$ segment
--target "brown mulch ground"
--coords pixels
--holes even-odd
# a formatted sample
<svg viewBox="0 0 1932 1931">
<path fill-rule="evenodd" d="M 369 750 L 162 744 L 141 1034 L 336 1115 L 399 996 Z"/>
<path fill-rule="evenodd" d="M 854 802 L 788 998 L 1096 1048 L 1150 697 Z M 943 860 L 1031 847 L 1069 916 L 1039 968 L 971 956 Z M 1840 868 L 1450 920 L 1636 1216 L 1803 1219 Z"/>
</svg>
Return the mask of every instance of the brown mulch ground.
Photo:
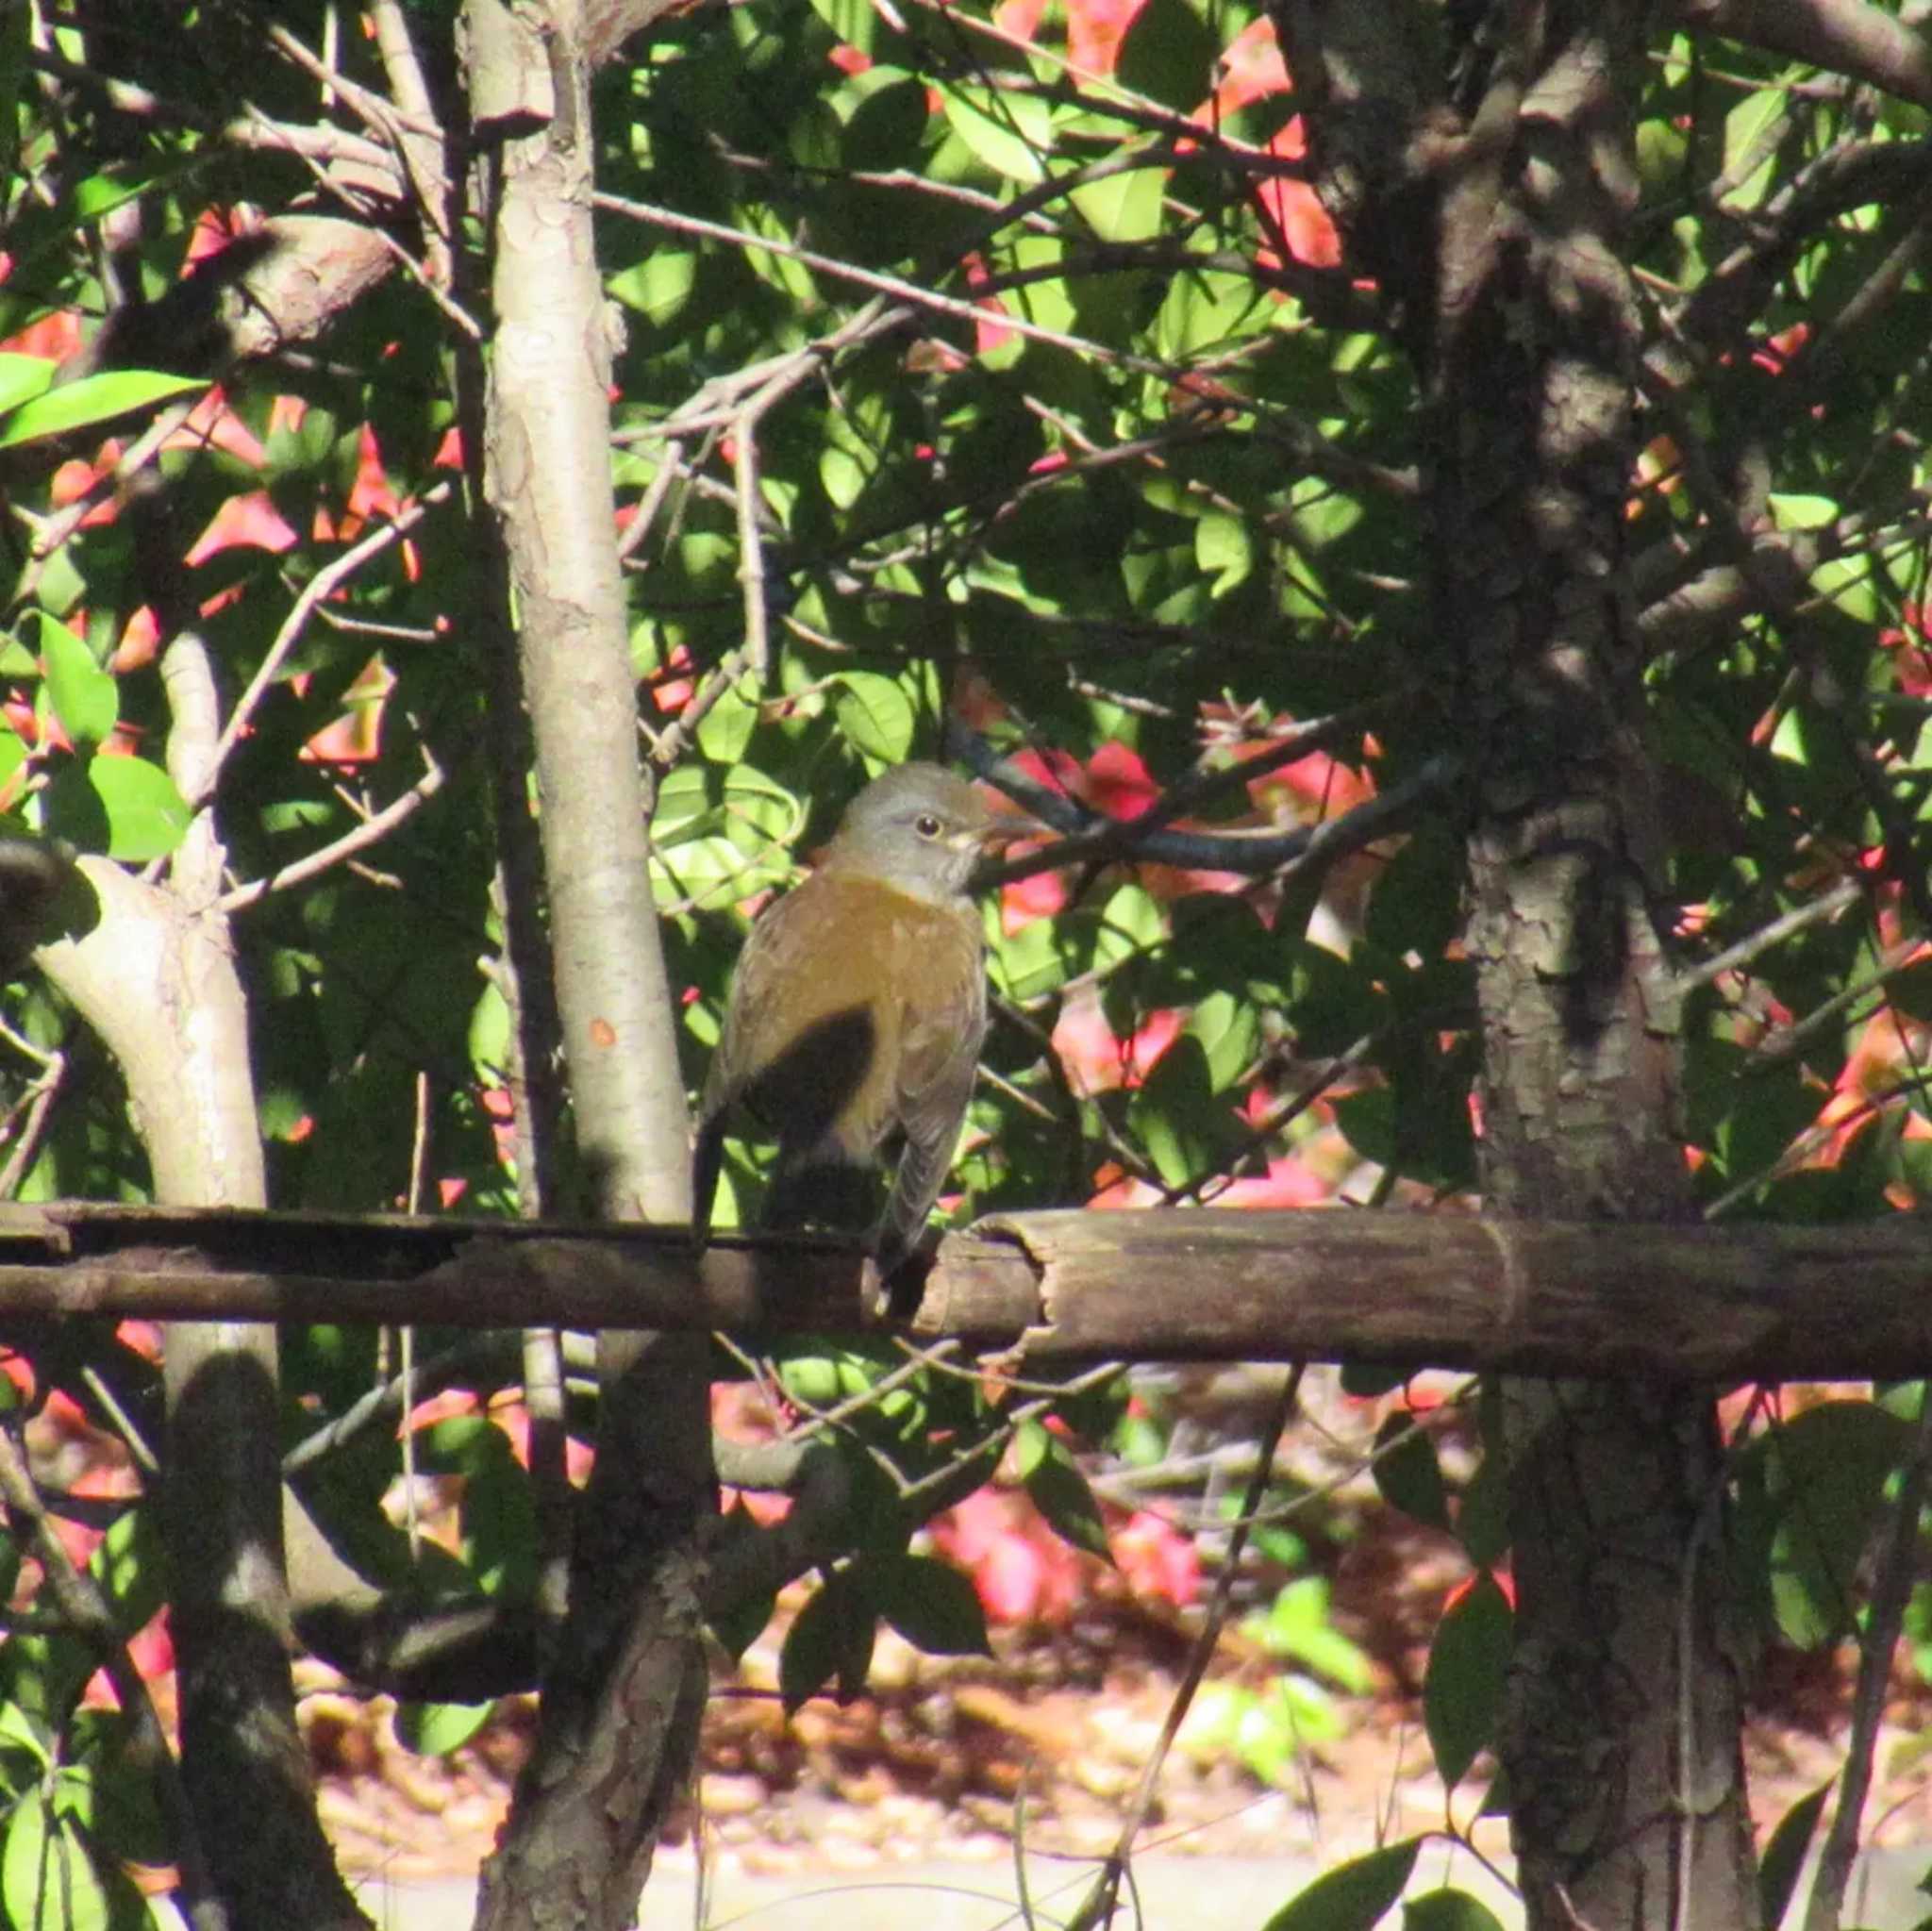
<svg viewBox="0 0 1932 1931">
<path fill-rule="evenodd" d="M 1029 1849 L 1090 1856 L 1110 1847 L 1185 1665 L 1188 1619 L 1152 1613 L 1120 1598 L 1098 1597 L 1066 1630 L 993 1633 L 993 1658 L 929 1658 L 882 1632 L 869 1696 L 844 1707 L 816 1700 L 788 1722 L 776 1696 L 777 1640 L 769 1631 L 733 1675 L 721 1666 L 706 1729 L 700 1803 L 705 1854 L 723 1866 L 773 1874 L 874 1870 L 914 1861 L 1010 1859 L 1017 1814 Z M 1378 1692 L 1355 1704 L 1347 1735 L 1308 1754 L 1298 1789 L 1270 1790 L 1233 1762 L 1173 1753 L 1140 1847 L 1169 1853 L 1292 1856 L 1441 1824 L 1444 1796 L 1430 1769 L 1417 1694 L 1429 1632 L 1453 1571 L 1445 1556 L 1395 1529 L 1354 1543 L 1335 1566 L 1336 1622 L 1376 1658 Z M 396 1740 L 387 1702 L 350 1697 L 316 1670 L 304 1701 L 304 1722 L 323 1781 L 323 1811 L 347 1873 L 412 1881 L 470 1872 L 491 1847 L 533 1730 L 528 1700 L 508 1702 L 475 1740 L 444 1762 L 415 1757 Z M 1763 1831 L 1839 1768 L 1849 1676 L 1840 1659 L 1774 1657 L 1746 1742 L 1755 1811 Z M 1932 1845 L 1932 1769 L 1920 1743 L 1932 1711 L 1924 1693 L 1901 1686 L 1884 1740 L 1868 1820 L 1880 1843 Z M 1264 1681 L 1266 1665 L 1227 1641 L 1215 1668 Z M 692 1856 L 691 1817 L 673 1833 L 671 1856 Z M 1501 1825 L 1486 1823 L 1477 1840 L 1491 1850 L 1507 1847 Z M 1453 1807 L 1466 1821 L 1474 1800 L 1466 1787 Z"/>
</svg>

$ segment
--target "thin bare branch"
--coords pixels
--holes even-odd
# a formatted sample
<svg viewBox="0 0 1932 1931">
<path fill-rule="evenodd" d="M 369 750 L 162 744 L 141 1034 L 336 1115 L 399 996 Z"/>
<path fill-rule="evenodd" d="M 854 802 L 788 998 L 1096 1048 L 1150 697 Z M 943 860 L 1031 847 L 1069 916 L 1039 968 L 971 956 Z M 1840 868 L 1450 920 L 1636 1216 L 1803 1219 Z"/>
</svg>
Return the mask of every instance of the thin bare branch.
<svg viewBox="0 0 1932 1931">
<path fill-rule="evenodd" d="M 442 789 L 447 777 L 443 769 L 425 746 L 420 748 L 425 768 L 423 774 L 392 802 L 336 840 L 269 875 L 225 893 L 217 903 L 219 910 L 229 913 L 253 904 L 272 892 L 285 891 L 319 875 L 382 841 L 411 817 Z"/>
<path fill-rule="evenodd" d="M 1774 920 L 1707 961 L 1679 975 L 1677 984 L 1684 992 L 1711 983 L 1727 973 L 1743 968 L 1759 956 L 1813 924 L 1831 919 L 1865 897 L 1864 886 L 1857 879 L 1846 879 L 1818 897 Z"/>
<path fill-rule="evenodd" d="M 1295 1410 L 1306 1368 L 1299 1361 L 1291 1367 L 1262 1433 L 1255 1468 L 1244 1493 L 1241 1516 L 1230 1536 L 1226 1556 L 1181 1679 L 1171 1701 L 1158 1739 L 1124 1813 L 1119 1834 L 1088 1897 L 1069 1921 L 1069 1931 L 1087 1931 L 1112 1923 L 1120 1888 L 1127 1873 L 1134 1843 L 1153 1806 L 1159 1773 L 1198 1690 L 1226 1623 L 1240 1560 L 1273 1473 L 1281 1438 Z"/>
<path fill-rule="evenodd" d="M 445 479 L 437 483 L 413 502 L 400 508 L 391 520 L 370 532 L 317 573 L 302 590 L 234 709 L 217 743 L 208 782 L 211 787 L 235 744 L 248 727 L 266 691 L 276 680 L 287 658 L 300 640 L 313 608 L 372 558 L 396 543 L 436 506 L 450 497 L 454 485 Z"/>
<path fill-rule="evenodd" d="M 1403 829 L 1420 806 L 1445 793 L 1460 773 L 1460 760 L 1446 753 L 1428 759 L 1407 779 L 1332 819 L 1288 832 L 1274 830 L 1182 831 L 1138 820 L 1113 821 L 1012 771 L 986 746 L 966 741 L 963 753 L 983 775 L 1051 826 L 1068 832 L 1066 839 L 989 871 L 988 883 L 1001 882 L 1066 865 L 1126 857 L 1258 878 L 1325 865 Z M 1257 761 L 1227 774 L 1253 774 L 1261 768 Z M 1302 750 L 1283 753 L 1283 763 L 1308 753 Z"/>
<path fill-rule="evenodd" d="M 1932 53 L 1923 38 L 1895 16 L 1863 0 L 1680 0 L 1679 18 L 1693 30 L 1714 33 L 1875 86 L 1902 98 L 1932 107 Z"/>
<path fill-rule="evenodd" d="M 1857 1849 L 1878 1734 L 1890 1684 L 1894 1656 L 1918 1570 L 1922 1514 L 1932 1481 L 1932 1401 L 1922 1389 L 1920 1418 L 1897 1494 L 1890 1506 L 1887 1531 L 1865 1625 L 1859 1636 L 1859 1663 L 1839 1796 L 1806 1910 L 1803 1931 L 1839 1931 L 1847 1885 Z"/>
</svg>

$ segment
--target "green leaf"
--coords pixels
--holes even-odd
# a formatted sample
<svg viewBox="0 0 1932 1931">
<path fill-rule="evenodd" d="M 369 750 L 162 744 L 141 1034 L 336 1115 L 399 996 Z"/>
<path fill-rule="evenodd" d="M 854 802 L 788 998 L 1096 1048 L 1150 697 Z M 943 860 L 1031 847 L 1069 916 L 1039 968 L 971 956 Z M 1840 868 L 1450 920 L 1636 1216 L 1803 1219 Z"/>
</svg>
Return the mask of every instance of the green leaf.
<svg viewBox="0 0 1932 1931">
<path fill-rule="evenodd" d="M 504 1442 L 501 1451 L 486 1457 L 464 1484 L 459 1514 L 463 1538 L 463 1556 L 485 1592 L 524 1600 L 534 1587 L 537 1536 L 536 1508 L 528 1473 Z"/>
<path fill-rule="evenodd" d="M 59 364 L 51 358 L 11 352 L 0 353 L 0 414 L 14 409 L 48 389 Z"/>
<path fill-rule="evenodd" d="M 834 707 L 838 724 L 849 741 L 868 758 L 888 765 L 903 762 L 910 753 L 916 721 L 912 702 L 896 680 L 874 673 L 845 672 L 837 676 L 838 692 Z"/>
<path fill-rule="evenodd" d="M 1839 519 L 1841 513 L 1840 505 L 1832 499 L 1817 495 L 1772 492 L 1766 500 L 1779 529 L 1809 529 L 1828 526 Z"/>
<path fill-rule="evenodd" d="M 1367 1654 L 1334 1626 L 1329 1586 L 1324 1577 L 1307 1574 L 1283 1585 L 1265 1615 L 1250 1618 L 1243 1626 L 1259 1640 L 1271 1656 L 1291 1659 L 1316 1671 L 1353 1694 L 1366 1693 L 1372 1685 L 1372 1669 Z"/>
<path fill-rule="evenodd" d="M 1213 1092 L 1206 1053 L 1198 1040 L 1185 1033 L 1174 1040 L 1131 1100 L 1128 1115 L 1130 1127 L 1151 1157 L 1161 1179 L 1170 1187 L 1180 1188 L 1218 1170 L 1223 1149 L 1233 1137 L 1229 1107 Z"/>
<path fill-rule="evenodd" d="M 76 216 L 84 222 L 97 222 L 115 209 L 139 197 L 157 185 L 156 179 L 145 176 L 125 177 L 108 169 L 75 184 L 71 204 Z"/>
<path fill-rule="evenodd" d="M 791 254 L 754 247 L 745 251 L 742 258 L 755 275 L 787 299 L 806 306 L 816 306 L 819 300 L 810 268 Z M 747 235 L 764 238 L 789 247 L 792 238 L 783 220 L 774 211 L 753 206 L 744 208 L 739 225 Z"/>
<path fill-rule="evenodd" d="M 141 1630 L 161 1607 L 166 1599 L 166 1553 L 161 1541 L 156 1507 L 149 1503 L 130 1507 L 110 1524 L 89 1560 L 88 1572 L 113 1606 L 117 1623 L 124 1633 L 130 1636 Z"/>
<path fill-rule="evenodd" d="M 42 1768 L 51 1768 L 54 1763 L 52 1732 L 36 1720 L 32 1713 L 13 1702 L 0 1703 L 0 1750 L 19 1751 L 32 1756 Z"/>
<path fill-rule="evenodd" d="M 44 1792 L 35 1791 L 19 1802 L 8 1818 L 4 1850 L 0 1850 L 0 1893 L 9 1924 L 45 1931 L 123 1931 L 151 1923 L 138 1892 L 122 1873 L 97 1867 L 71 1822 L 58 1812 Z"/>
<path fill-rule="evenodd" d="M 1828 1782 L 1794 1803 L 1779 1822 L 1762 1854 L 1758 1873 L 1760 1922 L 1765 1931 L 1778 1931 L 1795 1890 L 1816 1827 L 1834 1785 Z"/>
<path fill-rule="evenodd" d="M 155 371 L 119 370 L 81 378 L 30 399 L 12 411 L 0 425 L 0 447 L 58 436 L 147 408 L 158 402 L 208 387 L 206 378 L 176 376 Z"/>
<path fill-rule="evenodd" d="M 847 169 L 882 171 L 917 165 L 921 146 L 931 114 L 925 88 L 904 69 L 879 65 L 856 75 L 838 91 L 834 103 L 846 116 L 841 154 Z"/>
<path fill-rule="evenodd" d="M 842 1398 L 842 1384 L 838 1361 L 831 1355 L 821 1353 L 802 1353 L 780 1357 L 778 1363 L 778 1382 L 791 1400 L 809 1409 L 817 1410 L 830 1407 Z"/>
<path fill-rule="evenodd" d="M 1386 1088 L 1380 1087 L 1344 1095 L 1333 1105 L 1335 1123 L 1352 1148 L 1367 1159 L 1384 1167 L 1397 1163 L 1397 1105 L 1394 1095 Z"/>
<path fill-rule="evenodd" d="M 1199 13 L 1182 0 L 1143 0 L 1121 42 L 1115 72 L 1123 86 L 1184 115 L 1201 107 L 1214 90 L 1214 65 L 1222 51 L 1221 38 Z"/>
<path fill-rule="evenodd" d="M 933 1557 L 907 1555 L 896 1559 L 867 1563 L 867 1580 L 873 1596 L 884 1620 L 914 1647 L 929 1655 L 991 1655 L 984 1612 L 973 1582 L 956 1568 Z"/>
<path fill-rule="evenodd" d="M 1035 1440 L 1046 1443 L 1023 1477 L 1026 1491 L 1044 1519 L 1064 1540 L 1110 1563 L 1113 1559 L 1099 1505 L 1091 1488 L 1064 1444 L 1036 1423 L 1027 1424 Z"/>
<path fill-rule="evenodd" d="M 1183 269 L 1173 277 L 1155 325 L 1157 353 L 1171 359 L 1182 360 L 1266 325 L 1267 317 L 1252 279 L 1220 270 Z"/>
<path fill-rule="evenodd" d="M 1725 197 L 1725 207 L 1740 210 L 1757 207 L 1768 191 L 1775 168 L 1775 148 L 1782 141 L 1777 125 L 1790 102 L 1784 88 L 1766 86 L 1750 94 L 1730 109 L 1724 120 L 1724 170 L 1732 186 Z"/>
<path fill-rule="evenodd" d="M 1508 1484 L 1505 1457 L 1498 1452 L 1490 1450 L 1463 1488 L 1456 1509 L 1455 1529 L 1473 1565 L 1484 1569 L 1494 1567 L 1511 1544 L 1508 1518 Z"/>
<path fill-rule="evenodd" d="M 802 828 L 805 812 L 797 800 L 752 766 L 741 763 L 728 770 L 721 783 L 692 763 L 670 773 L 661 785 L 652 828 L 653 880 L 660 897 L 722 908 L 788 879 L 794 870 L 787 844 Z"/>
<path fill-rule="evenodd" d="M 137 1766 L 131 1746 L 132 1722 L 119 1711 L 83 1709 L 76 1713 L 69 1730 L 68 1749 L 76 1761 L 63 1773 L 61 1796 L 73 1799 L 70 1807 L 95 1847 L 119 1859 L 156 1865 L 170 1863 L 178 1847 L 172 1823 L 161 1803 L 157 1771 Z M 76 1771 L 86 1775 L 84 1794 L 71 1779 Z"/>
<path fill-rule="evenodd" d="M 408 1748 L 419 1755 L 442 1757 L 455 1752 L 480 1731 L 496 1706 L 492 1700 L 475 1704 L 438 1703 L 406 1704 L 397 1708 L 394 1721 L 396 1732 Z"/>
<path fill-rule="evenodd" d="M 1418 1837 L 1383 1847 L 1326 1872 L 1269 1918 L 1264 1931 L 1370 1931 L 1397 1902 L 1411 1873 L 1423 1840 Z"/>
<path fill-rule="evenodd" d="M 708 1617 L 708 1627 L 734 1661 L 739 1660 L 770 1622 L 776 1601 L 773 1592 L 753 1590 Z M 739 1500 L 717 1520 L 711 1549 L 713 1564 L 726 1564 L 734 1560 L 734 1553 L 763 1540 L 766 1532 Z"/>
<path fill-rule="evenodd" d="M 1404 1900 L 1404 1931 L 1504 1931 L 1499 1920 L 1477 1899 L 1466 1891 L 1445 1887 Z"/>
<path fill-rule="evenodd" d="M 1073 188 L 1068 199 L 1101 240 L 1118 244 L 1147 241 L 1160 232 L 1164 218 L 1164 197 L 1169 177 L 1167 170 L 1150 166 L 1113 173 Z"/>
<path fill-rule="evenodd" d="M 91 760 L 58 759 L 43 789 L 38 794 L 42 832 L 49 837 L 63 840 L 77 852 L 105 853 L 111 838 L 109 821 L 101 797 L 91 781 Z"/>
<path fill-rule="evenodd" d="M 1339 1377 L 1343 1393 L 1359 1400 L 1374 1400 L 1403 1387 L 1409 1377 L 1408 1370 L 1358 1362 L 1343 1363 Z"/>
<path fill-rule="evenodd" d="M 192 815 L 166 770 L 143 757 L 101 755 L 87 761 L 87 780 L 105 811 L 108 829 L 108 857 L 138 864 L 168 856 L 177 848 Z"/>
<path fill-rule="evenodd" d="M 976 158 L 995 173 L 1026 185 L 1036 185 L 1045 177 L 1042 158 L 1050 143 L 1050 109 L 1044 101 L 1013 92 L 949 84 L 940 89 L 941 106 L 949 125 Z"/>
<path fill-rule="evenodd" d="M 1166 936 L 1166 918 L 1158 901 L 1139 884 L 1123 884 L 1109 896 L 1103 909 L 1095 938 L 1093 965 L 1101 970 L 1162 943 Z"/>
<path fill-rule="evenodd" d="M 609 277 L 608 287 L 612 297 L 643 317 L 656 328 L 669 327 L 684 308 L 697 281 L 698 257 L 694 249 L 666 245 L 654 251 L 646 259 Z"/>
<path fill-rule="evenodd" d="M 1220 990 L 1198 1001 L 1185 1026 L 1186 1034 L 1200 1042 L 1207 1063 L 1210 1090 L 1217 1094 L 1224 1093 L 1251 1072 L 1261 1048 L 1261 1022 L 1254 1000 Z"/>
<path fill-rule="evenodd" d="M 1213 576 L 1209 593 L 1219 600 L 1246 580 L 1254 566 L 1254 547 L 1248 525 L 1244 518 L 1215 510 L 1200 518 L 1195 524 L 1195 558 L 1203 573 Z"/>
<path fill-rule="evenodd" d="M 1778 1623 L 1788 1640 L 1802 1647 L 1815 1647 L 1835 1639 L 1849 1626 L 1855 1578 L 1887 1480 L 1907 1448 L 1908 1430 L 1899 1419 L 1869 1401 L 1833 1401 L 1805 1410 L 1765 1439 L 1773 1495 L 1779 1524 L 1771 1554 L 1771 1589 Z"/>
<path fill-rule="evenodd" d="M 862 1692 L 874 1641 L 876 1616 L 852 1568 L 837 1571 L 804 1606 L 789 1629 L 780 1654 L 779 1681 L 786 1713 L 792 1714 L 837 1674 L 841 1701 Z"/>
<path fill-rule="evenodd" d="M 1389 1503 L 1426 1525 L 1447 1531 L 1451 1527 L 1446 1490 L 1433 1439 L 1408 1414 L 1391 1414 L 1377 1431 L 1372 1472 L 1377 1490 Z"/>
<path fill-rule="evenodd" d="M 119 695 L 116 679 L 97 662 L 89 645 L 63 624 L 42 616 L 40 627 L 40 642 L 44 662 L 48 696 L 57 718 L 76 750 L 91 751 L 108 740 L 118 720 Z"/>
<path fill-rule="evenodd" d="M 727 768 L 742 758 L 760 717 L 756 679 L 746 676 L 724 691 L 699 723 L 695 735 L 699 748 L 709 760 Z"/>
<path fill-rule="evenodd" d="M 869 0 L 812 0 L 813 10 L 825 24 L 839 42 L 869 55 L 873 48 L 876 22 L 875 9 Z"/>
<path fill-rule="evenodd" d="M 1513 1618 L 1507 1599 L 1492 1577 L 1485 1571 L 1442 1618 L 1431 1646 L 1424 1690 L 1424 1722 L 1439 1773 L 1445 1786 L 1453 1790 L 1491 1739 L 1501 1708 L 1507 1668 L 1510 1653 Z"/>
</svg>

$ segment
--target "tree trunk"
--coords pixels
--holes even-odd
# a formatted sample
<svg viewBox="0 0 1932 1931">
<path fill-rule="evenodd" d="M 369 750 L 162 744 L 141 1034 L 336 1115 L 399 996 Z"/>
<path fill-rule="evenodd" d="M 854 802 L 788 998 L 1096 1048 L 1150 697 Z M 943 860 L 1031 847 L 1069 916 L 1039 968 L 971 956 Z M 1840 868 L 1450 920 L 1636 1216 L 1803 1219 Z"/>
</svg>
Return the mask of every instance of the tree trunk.
<svg viewBox="0 0 1932 1931">
<path fill-rule="evenodd" d="M 1463 182 L 1443 196 L 1430 392 L 1436 614 L 1455 650 L 1458 720 L 1477 757 L 1466 943 L 1475 967 L 1483 1034 L 1481 1159 L 1488 1210 L 1496 1216 L 1677 1220 L 1692 1211 L 1678 1127 L 1676 1000 L 1656 922 L 1639 640 L 1624 571 L 1624 502 L 1636 458 L 1632 401 L 1640 325 L 1624 260 L 1634 178 L 1628 109 L 1641 79 L 1641 9 L 1571 6 L 1539 15 L 1543 32 L 1505 45 L 1472 108 Z M 1516 1643 L 1501 1748 L 1530 1924 L 1744 1929 L 1755 1923 L 1752 1847 L 1740 1746 L 1740 1684 L 1721 1640 L 1723 1462 L 1709 1396 L 1641 1382 L 1512 1383 L 1506 1400 L 1517 1605 Z"/>
<path fill-rule="evenodd" d="M 1324 199 L 1357 259 L 1373 272 L 1424 386 L 1432 631 L 1450 724 L 1473 757 L 1466 945 L 1476 971 L 1483 1042 L 1480 1161 L 1492 1217 L 1677 1221 L 1691 1212 L 1677 1119 L 1676 1001 L 1656 921 L 1639 638 L 1624 567 L 1624 507 L 1636 456 L 1632 405 L 1641 328 L 1625 262 L 1645 9 L 1576 1 L 1451 9 L 1440 49 L 1412 34 L 1400 5 L 1324 8 L 1285 0 L 1278 15 Z M 1516 1646 L 1501 1748 L 1531 1931 L 1663 1926 L 1744 1931 L 1757 1918 L 1736 1670 L 1720 1640 L 1722 1460 L 1708 1397 L 1641 1382 L 1512 1383 L 1507 1409 L 1517 1599 Z"/>
<path fill-rule="evenodd" d="M 609 345 L 591 215 L 593 160 L 589 93 L 591 45 L 584 9 L 558 0 L 546 10 L 544 35 L 495 0 L 475 0 L 467 15 L 471 99 L 528 98 L 527 75 L 548 59 L 549 114 L 535 132 L 503 142 L 492 213 L 494 341 L 491 369 L 488 474 L 515 586 L 524 693 L 530 713 L 559 1012 L 581 1154 L 605 1218 L 688 1219 L 687 1111 L 648 871 L 648 799 L 641 782 L 609 466 Z M 667 1810 L 691 1775 L 707 1681 L 699 1605 L 702 1528 L 717 1505 L 710 1458 L 707 1339 L 608 1333 L 600 1338 L 600 1441 L 571 1557 L 568 1619 L 543 1683 L 538 1747 L 520 1783 L 502 1847 L 483 1870 L 479 1926 L 629 1925 Z M 501 61 L 524 77 L 500 88 L 491 63 Z"/>
<path fill-rule="evenodd" d="M 320 1824 L 307 1751 L 296 1725 L 283 1548 L 277 1338 L 274 1325 L 222 1320 L 171 1323 L 163 1340 L 169 1421 L 162 1512 L 170 1568 L 171 1629 L 178 1670 L 182 1775 L 214 1904 L 233 1925 L 281 1924 L 296 1931 L 367 1924 L 341 1879 Z M 265 1187 L 247 1037 L 247 1010 L 225 919 L 102 859 L 81 862 L 99 901 L 101 919 L 85 937 L 42 947 L 39 961 L 117 1056 L 150 1158 L 157 1200 L 173 1205 L 260 1207 Z M 212 837 L 204 819 L 189 838 L 192 847 Z"/>
</svg>

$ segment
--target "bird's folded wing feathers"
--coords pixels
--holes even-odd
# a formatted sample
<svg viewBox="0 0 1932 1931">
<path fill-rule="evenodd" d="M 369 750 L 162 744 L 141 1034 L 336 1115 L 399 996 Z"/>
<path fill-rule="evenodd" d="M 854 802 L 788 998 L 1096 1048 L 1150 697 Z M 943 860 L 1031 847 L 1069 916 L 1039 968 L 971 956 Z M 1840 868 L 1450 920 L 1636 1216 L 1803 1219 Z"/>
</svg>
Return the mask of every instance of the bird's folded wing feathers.
<svg viewBox="0 0 1932 1931">
<path fill-rule="evenodd" d="M 958 974 L 939 998 L 902 1009 L 896 1099 L 897 1119 L 910 1140 L 924 1142 L 946 1139 L 957 1133 L 958 1117 L 972 1092 L 985 1024 L 986 994 L 983 961 L 976 946 L 962 949 Z"/>
<path fill-rule="evenodd" d="M 960 971 L 947 996 L 928 1007 L 903 1011 L 896 1112 L 906 1141 L 874 1244 L 879 1268 L 887 1276 L 917 1243 L 949 1172 L 964 1110 L 971 1095 L 985 1023 L 985 978 L 978 944 L 961 947 Z"/>
</svg>

